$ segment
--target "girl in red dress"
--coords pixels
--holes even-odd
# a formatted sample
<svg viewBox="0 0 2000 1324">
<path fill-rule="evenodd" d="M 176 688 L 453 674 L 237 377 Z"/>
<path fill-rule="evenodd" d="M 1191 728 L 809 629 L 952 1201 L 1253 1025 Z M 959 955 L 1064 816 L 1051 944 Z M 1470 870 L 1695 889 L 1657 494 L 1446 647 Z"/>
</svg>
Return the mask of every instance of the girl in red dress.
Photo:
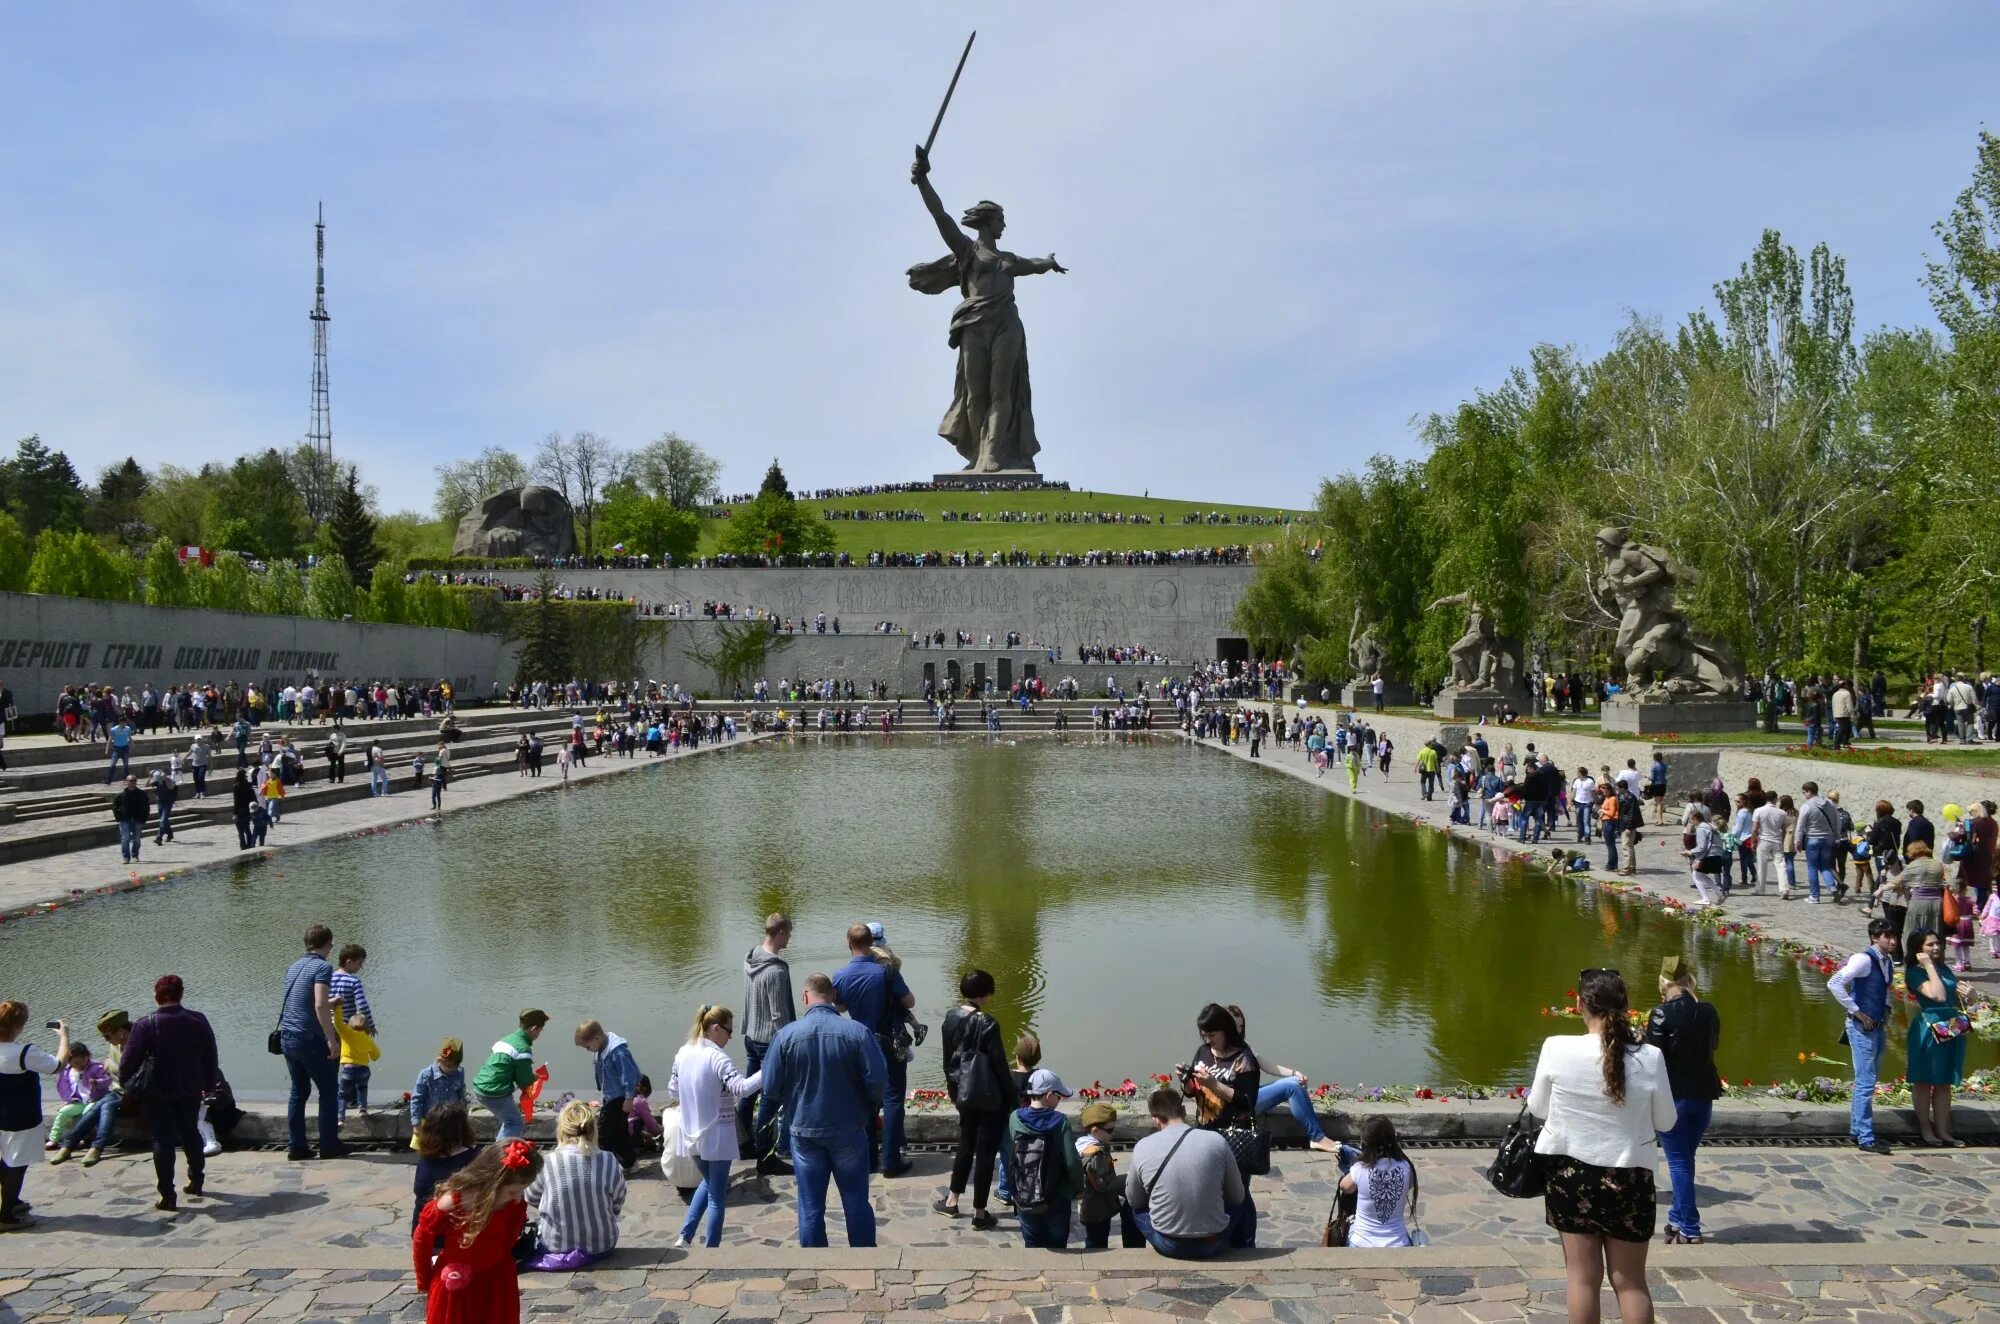
<svg viewBox="0 0 2000 1324">
<path fill-rule="evenodd" d="M 411 1241 L 418 1289 L 427 1293 L 426 1324 L 497 1324 L 520 1320 L 520 1299 L 513 1250 L 528 1218 L 523 1193 L 541 1170 L 541 1156 L 531 1143 L 518 1139 L 490 1146 L 462 1170 L 445 1180 L 420 1213 Z M 432 1257 L 441 1238 L 444 1250 Z"/>
</svg>

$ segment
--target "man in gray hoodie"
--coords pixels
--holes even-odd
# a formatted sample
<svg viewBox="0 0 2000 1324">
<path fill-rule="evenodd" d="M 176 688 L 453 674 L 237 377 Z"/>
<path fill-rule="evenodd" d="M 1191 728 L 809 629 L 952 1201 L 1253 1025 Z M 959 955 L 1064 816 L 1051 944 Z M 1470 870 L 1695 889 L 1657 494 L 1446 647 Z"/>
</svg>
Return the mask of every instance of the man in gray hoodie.
<svg viewBox="0 0 2000 1324">
<path fill-rule="evenodd" d="M 780 955 L 790 941 L 793 923 L 784 912 L 773 912 L 765 921 L 763 942 L 748 953 L 745 963 L 746 989 L 743 1004 L 743 1030 L 747 1072 L 754 1075 L 760 1070 L 764 1057 L 777 1033 L 795 1018 L 795 1005 L 788 964 Z M 790 1167 L 779 1155 L 789 1154 L 788 1136 L 772 1133 L 772 1121 L 778 1101 L 765 1092 L 742 1100 L 737 1107 L 750 1131 L 756 1156 L 760 1195 L 769 1195 L 768 1175 L 789 1173 Z"/>
</svg>

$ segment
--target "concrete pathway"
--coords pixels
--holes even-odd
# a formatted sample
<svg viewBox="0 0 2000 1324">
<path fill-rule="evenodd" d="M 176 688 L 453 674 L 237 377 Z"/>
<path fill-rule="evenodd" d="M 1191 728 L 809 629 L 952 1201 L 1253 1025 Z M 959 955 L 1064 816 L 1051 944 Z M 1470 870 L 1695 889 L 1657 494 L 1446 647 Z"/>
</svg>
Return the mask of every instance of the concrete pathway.
<svg viewBox="0 0 2000 1324">
<path fill-rule="evenodd" d="M 1054 1254 L 1021 1248 L 1011 1213 L 985 1234 L 928 1211 L 949 1170 L 949 1154 L 918 1153 L 914 1176 L 872 1186 L 881 1246 L 873 1251 L 799 1251 L 790 1182 L 776 1181 L 776 1200 L 761 1203 L 739 1176 L 720 1249 L 670 1249 L 686 1206 L 649 1161 L 632 1178 L 617 1255 L 589 1272 L 525 1278 L 528 1317 L 547 1320 L 912 1319 L 1298 1321 L 1361 1318 L 1425 1321 L 1518 1319 L 1562 1309 L 1560 1250 L 1537 1201 L 1506 1201 L 1483 1184 L 1484 1148 L 1417 1150 L 1427 1250 L 1324 1252 L 1315 1245 L 1338 1171 L 1328 1155 L 1281 1150 L 1272 1176 L 1254 1181 L 1263 1251 L 1199 1265 L 1166 1262 L 1146 1250 Z M 147 1319 L 199 1324 L 234 1321 L 422 1318 L 406 1250 L 412 1155 L 375 1153 L 332 1164 L 292 1164 L 269 1152 L 239 1152 L 211 1159 L 207 1195 L 171 1216 L 154 1211 L 150 1160 L 121 1154 L 86 1172 L 75 1164 L 31 1170 L 27 1194 L 36 1204 L 37 1227 L 0 1238 L 0 1320 Z M 2000 1217 L 1988 1195 L 2000 1173 L 2000 1150 L 1911 1151 L 1885 1161 L 1838 1149 L 1718 1148 L 1703 1152 L 1700 1176 L 1709 1245 L 1653 1249 L 1652 1276 L 1663 1321 L 1968 1319 L 2000 1312 Z"/>
<path fill-rule="evenodd" d="M 104 892 L 156 885 L 197 868 L 274 855 L 308 843 L 384 829 L 431 817 L 429 791 L 412 789 L 407 769 L 399 769 L 389 795 L 321 805 L 278 824 L 261 850 L 241 851 L 232 823 L 224 822 L 178 830 L 173 841 L 158 846 L 147 836 L 138 866 L 121 862 L 116 845 L 0 867 L 0 916 L 19 916 L 19 912 L 83 900 Z M 445 790 L 443 811 L 447 814 L 561 787 L 562 781 L 551 754 L 542 778 L 525 778 L 501 771 L 456 782 Z M 745 734 L 735 739 L 657 757 L 640 752 L 628 758 L 598 756 L 570 772 L 570 782 L 586 782 L 680 759 L 739 748 L 769 737 Z M 227 796 L 229 784 L 224 780 L 220 794 Z"/>
</svg>

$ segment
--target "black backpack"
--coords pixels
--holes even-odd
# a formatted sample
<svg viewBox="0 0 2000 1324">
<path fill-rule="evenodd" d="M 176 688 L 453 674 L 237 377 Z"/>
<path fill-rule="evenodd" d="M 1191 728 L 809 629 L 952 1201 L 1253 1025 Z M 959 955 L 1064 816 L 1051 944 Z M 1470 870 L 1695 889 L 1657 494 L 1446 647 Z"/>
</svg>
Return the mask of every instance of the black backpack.
<svg viewBox="0 0 2000 1324">
<path fill-rule="evenodd" d="M 1031 1213 L 1043 1212 L 1051 1205 L 1051 1193 L 1058 1181 L 1057 1167 L 1062 1161 L 1052 1148 L 1051 1141 L 1060 1139 L 1062 1133 L 1027 1130 L 1011 1137 L 1011 1183 L 1016 1209 Z"/>
</svg>

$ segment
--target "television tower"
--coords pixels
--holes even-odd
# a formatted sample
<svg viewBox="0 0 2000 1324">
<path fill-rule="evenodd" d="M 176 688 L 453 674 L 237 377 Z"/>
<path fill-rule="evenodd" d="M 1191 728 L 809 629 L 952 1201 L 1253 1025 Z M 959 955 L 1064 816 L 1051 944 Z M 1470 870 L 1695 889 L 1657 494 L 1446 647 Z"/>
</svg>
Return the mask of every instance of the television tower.
<svg viewBox="0 0 2000 1324">
<path fill-rule="evenodd" d="M 326 519 L 331 509 L 334 477 L 331 437 L 327 328 L 330 319 L 325 302 L 325 227 L 321 202 L 316 223 L 316 275 L 315 304 L 309 316 L 313 326 L 313 364 L 309 428 L 306 442 L 312 453 L 312 485 L 305 494 L 308 511 L 315 521 Z"/>
</svg>

